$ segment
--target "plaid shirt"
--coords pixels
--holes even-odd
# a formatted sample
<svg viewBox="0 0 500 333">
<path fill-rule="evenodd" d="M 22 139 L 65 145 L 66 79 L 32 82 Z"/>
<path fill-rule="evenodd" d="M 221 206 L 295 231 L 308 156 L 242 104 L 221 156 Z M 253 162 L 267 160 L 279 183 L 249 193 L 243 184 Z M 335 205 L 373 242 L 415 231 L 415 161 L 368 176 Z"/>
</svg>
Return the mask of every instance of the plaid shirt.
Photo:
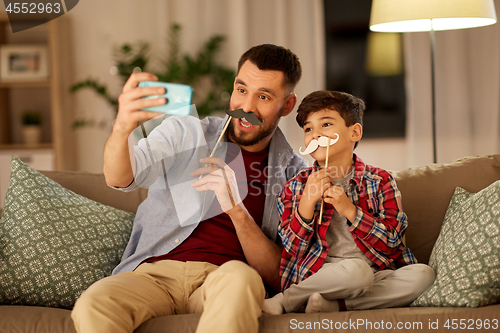
<svg viewBox="0 0 500 333">
<path fill-rule="evenodd" d="M 416 263 L 416 259 L 412 253 L 403 243 L 404 232 L 407 227 L 407 215 L 402 211 L 401 196 L 394 179 L 387 171 L 367 165 L 359 158 L 353 155 L 355 171 L 347 189 L 346 194 L 357 208 L 357 214 L 354 221 L 347 221 L 347 227 L 358 247 L 380 270 L 387 268 L 395 268 Z M 284 247 L 280 266 L 281 284 L 283 291 L 293 284 L 302 281 L 316 272 L 323 264 L 329 249 L 326 238 L 326 231 L 330 224 L 334 209 L 333 205 L 325 204 L 321 226 L 316 221 L 319 217 L 321 201 L 316 204 L 314 217 L 310 223 L 304 221 L 298 212 L 300 199 L 309 176 L 313 172 L 320 168 L 316 161 L 313 166 L 303 170 L 295 177 L 286 183 L 283 190 L 277 195 L 278 211 L 281 217 L 281 221 L 278 231 Z"/>
</svg>

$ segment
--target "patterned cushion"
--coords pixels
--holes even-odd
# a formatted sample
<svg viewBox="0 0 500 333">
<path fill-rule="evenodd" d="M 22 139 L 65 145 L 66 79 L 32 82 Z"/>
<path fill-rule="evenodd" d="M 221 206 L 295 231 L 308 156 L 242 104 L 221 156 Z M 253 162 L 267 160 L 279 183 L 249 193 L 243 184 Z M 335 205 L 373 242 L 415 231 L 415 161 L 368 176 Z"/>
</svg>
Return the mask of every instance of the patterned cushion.
<svg viewBox="0 0 500 333">
<path fill-rule="evenodd" d="M 440 234 L 433 249 L 430 259 L 429 264 L 435 271 L 437 275 L 434 284 L 412 303 L 412 306 L 438 306 L 477 307 L 500 302 L 500 182 L 499 180 L 476 194 L 470 193 L 461 188 L 456 189 L 447 211 Z"/>
<path fill-rule="evenodd" d="M 11 165 L 11 176 L 0 224 L 0 304 L 36 305 L 41 306 L 71 308 L 80 294 L 95 281 L 111 274 L 112 270 L 119 262 L 131 232 L 134 215 L 93 201 L 68 190 L 23 163 L 18 159 L 12 156 Z"/>
</svg>

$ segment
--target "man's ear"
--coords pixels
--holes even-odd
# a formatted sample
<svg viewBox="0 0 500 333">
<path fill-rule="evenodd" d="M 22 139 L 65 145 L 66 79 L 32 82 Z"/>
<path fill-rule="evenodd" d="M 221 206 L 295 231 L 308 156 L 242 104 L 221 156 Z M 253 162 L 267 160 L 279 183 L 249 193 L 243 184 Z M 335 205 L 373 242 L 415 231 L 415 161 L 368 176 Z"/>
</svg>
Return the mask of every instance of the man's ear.
<svg viewBox="0 0 500 333">
<path fill-rule="evenodd" d="M 282 117 L 286 116 L 291 113 L 295 106 L 297 101 L 297 95 L 293 93 L 291 93 L 286 97 L 285 102 L 285 103 L 281 117 Z"/>
<path fill-rule="evenodd" d="M 357 142 L 361 140 L 363 132 L 363 128 L 361 124 L 359 123 L 355 123 L 355 124 L 351 126 L 351 141 L 353 142 Z"/>
</svg>

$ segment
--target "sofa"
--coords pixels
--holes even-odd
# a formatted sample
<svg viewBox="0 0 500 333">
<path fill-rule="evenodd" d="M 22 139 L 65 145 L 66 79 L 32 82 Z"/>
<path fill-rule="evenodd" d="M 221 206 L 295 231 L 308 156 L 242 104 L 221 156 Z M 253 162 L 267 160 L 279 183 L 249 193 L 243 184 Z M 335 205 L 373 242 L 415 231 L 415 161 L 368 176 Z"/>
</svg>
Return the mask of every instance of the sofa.
<svg viewBox="0 0 500 333">
<path fill-rule="evenodd" d="M 392 172 L 402 194 L 403 207 L 408 216 L 409 224 L 406 234 L 406 244 L 412 250 L 419 262 L 428 263 L 435 243 L 438 238 L 447 209 L 456 187 L 460 187 L 470 192 L 478 192 L 500 179 L 500 154 L 495 155 L 468 157 L 448 163 L 427 165 Z M 483 331 L 490 332 L 497 331 L 500 318 L 500 303 L 476 307 L 411 307 L 313 314 L 297 313 L 275 316 L 263 314 L 260 320 L 260 332 L 316 332 L 328 330 L 345 331 L 378 332 L 391 329 L 396 329 L 409 332 L 461 330 L 467 327 L 477 332 Z M 0 332 L 13 333 L 42 333 L 75 332 L 69 310 L 65 309 L 33 306 L 0 305 Z M 42 171 L 42 173 L 70 190 L 104 204 L 130 212 L 135 212 L 138 206 L 147 197 L 147 191 L 143 189 L 129 193 L 116 191 L 106 186 L 103 175 L 75 172 Z M 185 314 L 152 319 L 142 324 L 135 332 L 151 333 L 162 332 L 195 332 L 199 316 L 195 314 Z"/>
</svg>

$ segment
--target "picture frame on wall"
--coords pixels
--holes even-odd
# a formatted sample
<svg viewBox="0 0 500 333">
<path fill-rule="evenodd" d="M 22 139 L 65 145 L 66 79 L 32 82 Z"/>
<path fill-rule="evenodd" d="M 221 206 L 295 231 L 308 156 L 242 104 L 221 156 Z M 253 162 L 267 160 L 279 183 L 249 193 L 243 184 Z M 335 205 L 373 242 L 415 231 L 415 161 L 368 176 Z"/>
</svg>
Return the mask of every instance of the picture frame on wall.
<svg viewBox="0 0 500 333">
<path fill-rule="evenodd" d="M 48 60 L 48 53 L 46 45 L 30 44 L 13 44 L 9 45 L 0 45 L 0 81 L 30 81 L 45 80 L 49 77 Z"/>
</svg>

